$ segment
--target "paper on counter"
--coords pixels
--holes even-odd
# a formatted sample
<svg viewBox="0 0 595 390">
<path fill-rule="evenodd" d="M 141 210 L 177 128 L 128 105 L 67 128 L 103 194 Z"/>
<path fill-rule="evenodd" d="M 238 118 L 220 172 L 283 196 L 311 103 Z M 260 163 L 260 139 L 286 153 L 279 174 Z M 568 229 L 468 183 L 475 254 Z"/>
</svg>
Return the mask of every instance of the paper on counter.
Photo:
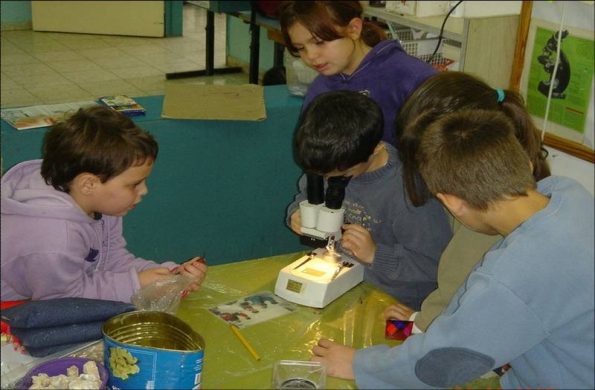
<svg viewBox="0 0 595 390">
<path fill-rule="evenodd" d="M 270 320 L 296 311 L 298 307 L 268 291 L 264 291 L 246 297 L 225 303 L 209 309 L 209 311 L 222 320 L 237 327 L 237 328 L 242 329 L 261 322 Z"/>
<path fill-rule="evenodd" d="M 163 106 L 162 117 L 174 119 L 217 120 L 228 120 L 261 121 L 267 118 L 264 100 L 264 94 L 262 86 L 252 84 L 240 85 L 207 85 L 167 83 Z"/>
</svg>

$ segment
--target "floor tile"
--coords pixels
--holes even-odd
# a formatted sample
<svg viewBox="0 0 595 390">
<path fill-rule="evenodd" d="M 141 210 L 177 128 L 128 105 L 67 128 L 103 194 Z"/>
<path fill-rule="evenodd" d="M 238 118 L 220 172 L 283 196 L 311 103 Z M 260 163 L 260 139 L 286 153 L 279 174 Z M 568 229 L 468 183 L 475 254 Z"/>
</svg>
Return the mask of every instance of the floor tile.
<svg viewBox="0 0 595 390">
<path fill-rule="evenodd" d="M 39 87 L 33 87 L 28 89 L 30 92 L 44 102 L 44 104 L 49 104 L 80 101 L 91 100 L 95 100 L 97 97 L 76 85 L 61 85 L 52 87 L 51 89 Z"/>
<path fill-rule="evenodd" d="M 84 59 L 85 60 L 69 61 L 60 61 L 48 63 L 48 66 L 60 73 L 64 73 L 86 71 L 94 71 L 101 70 L 101 67 L 97 64 L 90 60 Z"/>
<path fill-rule="evenodd" d="M 74 50 L 93 49 L 109 48 L 111 46 L 107 43 L 99 39 L 92 40 L 81 40 L 69 41 L 63 42 L 63 45 L 69 48 Z"/>
<path fill-rule="evenodd" d="M 15 89 L 20 89 L 23 87 L 17 83 L 8 76 L 3 75 L 2 78 L 0 85 L 2 92 L 6 90 Z"/>
<path fill-rule="evenodd" d="M 115 80 L 113 81 L 97 82 L 87 83 L 81 84 L 80 87 L 90 93 L 97 98 L 102 96 L 113 95 L 120 95 L 137 96 L 143 93 L 143 91 L 126 82 L 122 80 Z"/>
<path fill-rule="evenodd" d="M 16 82 L 26 89 L 38 87 L 46 87 L 51 89 L 56 86 L 63 85 L 74 85 L 73 82 L 58 73 L 54 72 L 54 74 L 48 75 L 40 75 L 24 77 L 14 78 L 15 82 Z"/>
<path fill-rule="evenodd" d="M 75 51 L 71 50 L 64 50 L 60 51 L 55 51 L 39 52 L 31 53 L 31 55 L 40 61 L 46 63 L 64 61 L 76 61 L 85 60 L 86 58 L 80 54 Z"/>
<path fill-rule="evenodd" d="M 117 48 L 113 47 L 106 47 L 108 48 L 92 49 L 86 49 L 74 50 L 79 54 L 86 58 L 93 60 L 99 59 L 103 59 L 118 58 L 126 54 Z"/>
<path fill-rule="evenodd" d="M 165 87 L 161 88 L 163 89 L 158 89 L 146 91 L 144 91 L 144 95 L 137 95 L 140 96 L 155 96 L 164 95 L 165 93 Z"/>
<path fill-rule="evenodd" d="M 19 46 L 14 44 L 9 41 L 2 39 L 2 41 L 0 44 L 0 51 L 2 56 L 9 55 L 21 55 L 28 54 L 24 51 L 17 47 Z"/>
<path fill-rule="evenodd" d="M 195 63 L 186 59 L 182 58 L 178 60 L 164 62 L 160 63 L 155 63 L 154 67 L 165 73 L 181 72 L 205 69 Z"/>
<path fill-rule="evenodd" d="M 156 54 L 167 53 L 168 51 L 163 47 L 157 45 L 153 45 L 145 44 L 146 45 L 130 46 L 123 46 L 119 47 L 119 50 L 138 58 L 138 57 Z"/>
<path fill-rule="evenodd" d="M 111 58 L 110 57 L 106 58 L 102 57 L 98 58 L 93 58 L 93 63 L 94 62 L 103 68 L 108 70 L 120 68 L 139 67 L 148 65 L 145 62 L 131 56 L 122 52 L 123 53 L 119 56 Z"/>
<path fill-rule="evenodd" d="M 0 102 L 3 108 L 24 106 L 44 104 L 41 100 L 29 92 L 25 90 L 10 90 L 1 93 Z"/>
<path fill-rule="evenodd" d="M 163 75 L 162 71 L 155 67 L 145 66 L 140 67 L 129 67 L 110 69 L 110 71 L 119 77 L 123 79 L 137 77 L 143 77 Z"/>
<path fill-rule="evenodd" d="M 40 61 L 34 57 L 29 54 L 23 52 L 23 54 L 8 54 L 6 55 L 2 54 L 1 63 L 3 69 L 10 66 L 28 64 L 33 64 L 40 63 Z"/>
<path fill-rule="evenodd" d="M 36 32 L 29 30 L 17 30 L 13 31 L 2 31 L 1 33 L 3 38 L 9 41 L 18 45 L 24 44 L 39 43 L 47 43 L 51 44 L 56 42 L 54 39 L 46 35 L 46 33 Z"/>
<path fill-rule="evenodd" d="M 34 59 L 38 63 L 30 63 L 7 65 L 2 67 L 2 71 L 9 76 L 15 80 L 19 81 L 18 79 L 25 77 L 33 76 L 46 75 L 56 75 L 56 72 L 51 68 L 49 66 Z"/>
<path fill-rule="evenodd" d="M 1 107 L 62 103 L 96 99 L 102 95 L 127 94 L 131 96 L 151 96 L 164 94 L 167 83 L 217 84 L 221 85 L 244 84 L 248 82 L 248 74 L 235 74 L 198 77 L 175 80 L 166 80 L 165 73 L 171 73 L 205 69 L 205 36 L 206 14 L 204 9 L 187 4 L 184 8 L 184 36 L 163 38 L 139 37 L 53 32 L 38 32 L 29 30 L 1 31 L 1 88 L 2 94 Z M 215 67 L 224 67 L 226 59 L 225 49 L 226 17 L 222 14 L 215 14 Z"/>
<path fill-rule="evenodd" d="M 166 82 L 165 75 L 158 75 L 160 76 L 137 77 L 129 78 L 125 78 L 124 81 L 129 83 L 139 89 L 145 91 L 164 90 Z"/>
<path fill-rule="evenodd" d="M 30 53 L 49 52 L 61 51 L 68 50 L 69 47 L 59 42 L 55 41 L 49 41 L 47 42 L 40 42 L 24 43 L 19 45 L 19 48 L 26 52 Z"/>
<path fill-rule="evenodd" d="M 117 47 L 122 46 L 137 46 L 146 45 L 148 41 L 144 38 L 140 37 L 134 37 L 112 36 L 101 36 L 101 40 L 105 41 L 111 46 Z"/>
<path fill-rule="evenodd" d="M 138 55 L 134 57 L 138 59 L 149 65 L 153 65 L 157 63 L 163 63 L 177 61 L 185 59 L 184 56 L 168 51 L 163 51 L 165 52 L 158 53 Z"/>
<path fill-rule="evenodd" d="M 87 71 L 77 72 L 63 73 L 64 77 L 79 85 L 96 82 L 105 81 L 119 80 L 120 78 L 111 72 L 106 70 L 102 69 L 98 71 Z"/>
<path fill-rule="evenodd" d="M 163 46 L 168 50 L 172 52 L 183 56 L 196 54 L 199 52 L 205 52 L 205 45 L 195 41 L 191 42 L 185 41 L 183 42 L 172 42 Z"/>
</svg>

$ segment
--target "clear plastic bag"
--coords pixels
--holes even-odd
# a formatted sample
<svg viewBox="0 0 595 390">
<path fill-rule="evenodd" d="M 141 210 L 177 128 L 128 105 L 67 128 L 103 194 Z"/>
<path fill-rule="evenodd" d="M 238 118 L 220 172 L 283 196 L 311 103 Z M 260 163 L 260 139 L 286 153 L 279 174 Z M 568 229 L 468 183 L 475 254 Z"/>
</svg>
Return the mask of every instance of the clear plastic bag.
<svg viewBox="0 0 595 390">
<path fill-rule="evenodd" d="M 145 311 L 156 311 L 165 312 L 174 315 L 178 308 L 185 291 L 189 289 L 191 284 L 194 280 L 193 278 L 182 274 L 172 274 L 158 280 L 140 289 L 131 296 L 131 301 L 138 310 Z"/>
</svg>

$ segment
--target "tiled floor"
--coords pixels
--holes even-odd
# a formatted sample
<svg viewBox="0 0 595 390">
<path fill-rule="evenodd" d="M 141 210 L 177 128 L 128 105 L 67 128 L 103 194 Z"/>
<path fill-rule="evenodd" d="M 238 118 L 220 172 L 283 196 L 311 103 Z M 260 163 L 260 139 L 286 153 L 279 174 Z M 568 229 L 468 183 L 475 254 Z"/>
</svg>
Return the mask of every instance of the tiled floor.
<svg viewBox="0 0 595 390">
<path fill-rule="evenodd" d="M 212 84 L 248 84 L 248 75 L 244 73 L 166 81 L 164 73 L 205 69 L 205 36 L 206 12 L 201 8 L 186 4 L 184 8 L 184 36 L 171 38 L 151 38 L 27 31 L 1 31 L 1 108 L 93 100 L 105 95 L 125 94 L 132 97 L 164 94 L 166 82 Z M 215 67 L 222 67 L 225 63 L 225 15 L 216 13 Z"/>
</svg>

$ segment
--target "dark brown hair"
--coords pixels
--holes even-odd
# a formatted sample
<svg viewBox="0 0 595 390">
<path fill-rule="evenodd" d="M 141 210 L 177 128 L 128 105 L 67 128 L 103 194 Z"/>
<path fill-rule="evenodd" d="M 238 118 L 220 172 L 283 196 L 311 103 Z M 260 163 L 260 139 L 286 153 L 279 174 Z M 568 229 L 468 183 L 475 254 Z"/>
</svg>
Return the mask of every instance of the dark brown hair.
<svg viewBox="0 0 595 390">
<path fill-rule="evenodd" d="M 468 109 L 442 116 L 430 124 L 421 138 L 416 160 L 420 172 L 432 194 L 440 193 L 454 195 L 468 203 L 472 208 L 483 211 L 491 204 L 509 197 L 527 196 L 527 189 L 535 189 L 536 183 L 531 171 L 528 155 L 515 135 L 514 125 L 507 115 L 501 112 L 490 110 Z"/>
<path fill-rule="evenodd" d="M 69 193 L 69 183 L 79 174 L 84 172 L 96 174 L 103 183 L 120 174 L 132 166 L 144 164 L 147 159 L 155 161 L 158 154 L 158 144 L 152 136 L 135 125 L 131 119 L 120 113 L 109 108 L 100 106 L 95 106 L 81 109 L 65 120 L 54 124 L 46 135 L 43 148 L 43 158 L 41 173 L 46 183 L 52 185 L 55 189 Z"/>
<path fill-rule="evenodd" d="M 301 116 L 294 139 L 294 155 L 297 163 L 305 172 L 325 175 L 335 170 L 344 171 L 368 160 L 381 140 L 383 133 L 383 116 L 380 106 L 372 99 L 356 91 L 338 90 L 320 94 L 311 102 Z"/>
<path fill-rule="evenodd" d="M 359 18 L 363 20 L 363 8 L 359 1 L 282 1 L 279 12 L 280 14 L 279 20 L 285 43 L 288 50 L 293 56 L 299 56 L 297 49 L 293 46 L 288 32 L 289 28 L 297 22 L 301 23 L 307 29 L 316 37 L 324 41 L 331 41 L 345 37 L 337 29 L 347 27 L 353 18 Z M 365 44 L 372 47 L 386 38 L 386 34 L 377 26 L 370 22 L 364 21 L 361 36 Z"/>
<path fill-rule="evenodd" d="M 401 109 L 393 127 L 394 137 L 397 142 L 399 154 L 403 164 L 403 176 L 406 190 L 410 199 L 415 206 L 421 206 L 426 202 L 428 195 L 426 186 L 418 171 L 415 158 L 422 135 L 430 124 L 444 115 L 466 109 L 479 109 L 502 112 L 513 122 L 516 137 L 527 153 L 534 168 L 533 174 L 537 181 L 550 175 L 550 169 L 546 160 L 547 152 L 543 147 L 540 135 L 525 107 L 523 98 L 517 93 L 508 90 L 504 91 L 504 101 L 498 102 L 499 95 L 494 89 L 478 78 L 462 72 L 443 72 L 429 78 L 412 93 Z"/>
</svg>

